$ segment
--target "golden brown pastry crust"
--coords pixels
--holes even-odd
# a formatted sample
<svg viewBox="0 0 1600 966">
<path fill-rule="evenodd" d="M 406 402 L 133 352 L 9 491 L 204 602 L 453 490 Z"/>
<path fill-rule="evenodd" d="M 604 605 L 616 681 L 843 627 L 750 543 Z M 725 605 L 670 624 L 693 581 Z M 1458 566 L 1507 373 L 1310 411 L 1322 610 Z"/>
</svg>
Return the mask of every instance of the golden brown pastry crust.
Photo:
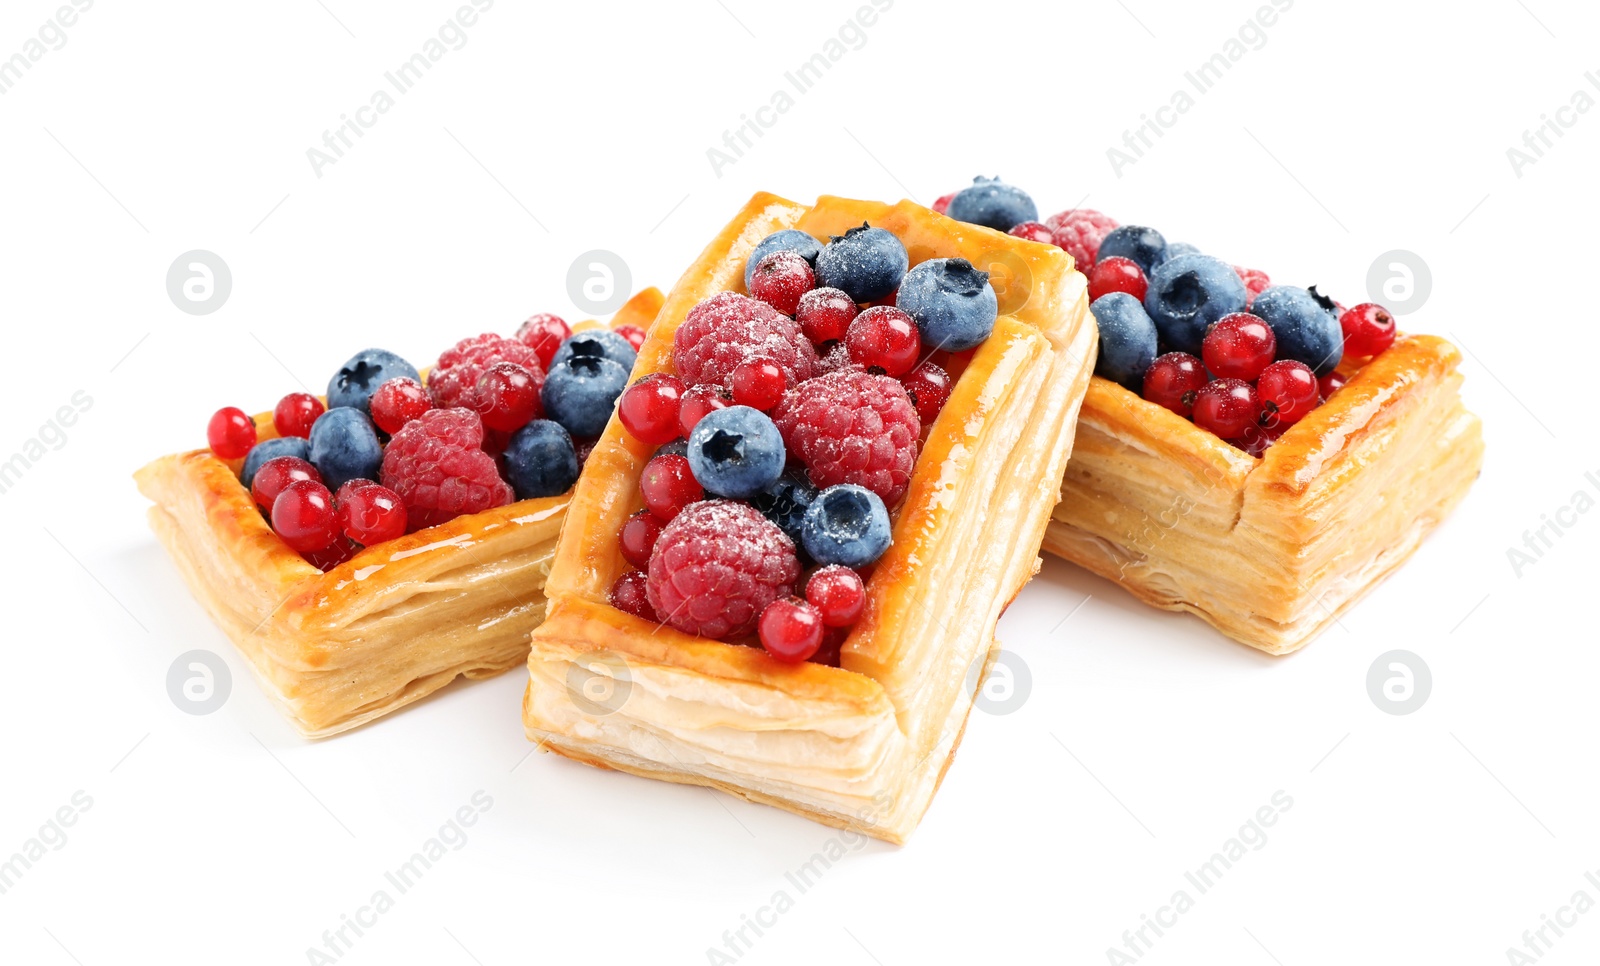
<svg viewBox="0 0 1600 966">
<path fill-rule="evenodd" d="M 1287 432 L 1257 460 L 1190 422 L 1102 378 L 1094 378 L 1083 405 L 1076 447 L 1045 541 L 1045 549 L 1115 581 L 1151 605 L 1197 614 L 1230 637 L 1273 654 L 1288 653 L 1304 645 L 1402 563 L 1462 498 L 1478 474 L 1482 459 L 1481 425 L 1460 401 L 1459 351 L 1433 336 L 1403 336 L 1388 350 L 1361 366 L 1348 365 L 1349 383 Z"/>
<path fill-rule="evenodd" d="M 245 657 L 265 690 L 306 737 L 322 737 L 348 730 L 428 695 L 460 676 L 475 679 L 503 672 L 526 659 L 528 636 L 544 616 L 543 588 L 571 495 L 523 501 L 461 518 L 365 549 L 349 561 L 323 574 L 277 538 L 237 476 L 242 461 L 223 462 L 206 449 L 159 458 L 134 474 L 140 491 L 154 502 L 148 518 L 194 594 Z M 612 321 L 649 327 L 664 298 L 653 288 L 635 295 Z M 276 436 L 270 412 L 256 417 L 260 439 Z"/>
<path fill-rule="evenodd" d="M 704 785 L 898 843 L 905 839 L 925 811 L 960 738 L 972 701 L 973 665 L 992 661 L 994 627 L 1001 611 L 1038 567 L 1037 549 L 1071 444 L 1076 411 L 1094 364 L 1095 337 L 1087 316 L 1084 280 L 1063 251 L 953 221 L 905 201 L 895 206 L 825 197 L 810 208 L 761 193 L 715 238 L 673 290 L 640 354 L 635 377 L 670 367 L 673 332 L 692 306 L 718 291 L 741 291 L 745 259 L 762 237 L 795 226 L 823 239 L 866 221 L 897 233 L 915 264 L 932 257 L 962 257 L 1006 275 L 1001 317 L 991 338 L 975 351 L 923 445 L 906 498 L 896 515 L 893 545 L 871 574 L 866 612 L 843 646 L 840 667 L 778 664 L 758 648 L 705 640 L 618 612 L 606 603 L 609 587 L 625 568 L 615 535 L 625 518 L 641 506 L 637 481 L 653 449 L 630 437 L 614 418 L 585 465 L 549 581 L 550 615 L 534 636 L 524 716 L 528 737 L 568 757 L 655 778 Z M 587 693 L 597 681 L 609 699 L 597 701 Z"/>
</svg>

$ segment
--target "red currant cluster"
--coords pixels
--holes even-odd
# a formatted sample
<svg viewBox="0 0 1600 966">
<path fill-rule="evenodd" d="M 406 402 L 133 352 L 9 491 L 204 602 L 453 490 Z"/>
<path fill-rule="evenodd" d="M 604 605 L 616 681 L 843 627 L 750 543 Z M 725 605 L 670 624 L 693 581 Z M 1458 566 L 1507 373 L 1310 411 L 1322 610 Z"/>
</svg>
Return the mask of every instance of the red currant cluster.
<svg viewBox="0 0 1600 966">
<path fill-rule="evenodd" d="M 782 248 L 759 257 L 749 271 L 749 296 L 725 293 L 696 305 L 676 334 L 672 370 L 649 374 L 627 388 L 618 401 L 618 420 L 632 437 L 659 450 L 643 468 L 639 488 L 644 507 L 625 521 L 617 537 L 622 557 L 634 569 L 620 575 L 609 592 L 612 605 L 627 613 L 703 636 L 735 641 L 752 633 L 777 661 L 838 664 L 840 645 L 865 611 L 867 563 L 854 567 L 818 560 L 807 576 L 800 567 L 808 555 L 799 534 L 806 509 L 829 487 L 848 485 L 869 491 L 890 509 L 904 496 L 923 428 L 931 424 L 952 394 L 949 353 L 925 353 L 916 321 L 894 305 L 895 293 L 861 304 L 839 287 L 819 287 L 813 257 Z M 754 421 L 780 432 L 790 469 L 754 496 L 730 499 L 711 482 L 702 483 L 688 454 L 695 429 L 713 413 L 733 407 L 755 409 Z"/>
<path fill-rule="evenodd" d="M 1206 331 L 1200 358 L 1183 351 L 1158 355 L 1143 376 L 1142 395 L 1257 457 L 1275 440 L 1344 384 L 1346 377 L 1335 370 L 1319 378 L 1303 362 L 1278 358 L 1275 334 L 1266 321 L 1248 311 L 1257 296 L 1272 285 L 1266 272 L 1233 266 L 1247 293 L 1246 311 L 1223 316 Z M 1099 258 L 1101 242 L 1119 225 L 1114 219 L 1091 209 L 1074 209 L 1055 214 L 1044 222 L 1023 222 L 1010 230 L 1011 235 L 1060 247 L 1072 254 L 1079 269 L 1087 275 L 1090 302 L 1117 291 L 1143 302 L 1150 282 L 1137 261 L 1117 254 Z M 1372 357 L 1390 347 L 1396 335 L 1394 316 L 1378 304 L 1364 303 L 1347 310 L 1339 307 L 1345 359 Z M 950 194 L 935 204 L 936 211 L 949 203 Z"/>
<path fill-rule="evenodd" d="M 1245 311 L 1224 316 L 1209 328 L 1203 342 L 1201 359 L 1184 352 L 1169 352 L 1157 357 L 1144 375 L 1142 397 L 1175 412 L 1252 455 L 1259 456 L 1289 428 L 1334 394 L 1347 380 L 1337 369 L 1319 378 L 1302 361 L 1275 360 L 1277 347 L 1273 331 L 1262 319 Z M 1392 344 L 1395 336 L 1394 317 L 1376 303 L 1365 303 L 1340 313 L 1346 358 L 1375 356 Z"/>
<path fill-rule="evenodd" d="M 350 559 L 361 549 L 461 515 L 568 488 L 592 440 L 578 439 L 553 423 L 534 426 L 544 415 L 542 392 L 552 360 L 573 334 L 565 321 L 552 314 L 538 314 L 527 320 L 512 339 L 491 334 L 463 340 L 442 355 L 425 382 L 408 374 L 368 381 L 364 393 L 346 388 L 340 405 L 329 411 L 318 397 L 300 391 L 283 397 L 273 410 L 274 439 L 259 440 L 255 421 L 235 406 L 221 409 L 210 418 L 206 439 L 218 458 L 244 461 L 244 483 L 273 529 L 287 545 L 324 571 Z M 387 377 L 374 352 L 411 374 L 416 371 L 393 355 L 370 349 L 334 378 L 366 379 L 373 367 Z M 635 351 L 645 338 L 642 328 L 624 325 L 614 331 Z M 591 394 L 580 402 L 610 412 L 609 399 Z"/>
</svg>

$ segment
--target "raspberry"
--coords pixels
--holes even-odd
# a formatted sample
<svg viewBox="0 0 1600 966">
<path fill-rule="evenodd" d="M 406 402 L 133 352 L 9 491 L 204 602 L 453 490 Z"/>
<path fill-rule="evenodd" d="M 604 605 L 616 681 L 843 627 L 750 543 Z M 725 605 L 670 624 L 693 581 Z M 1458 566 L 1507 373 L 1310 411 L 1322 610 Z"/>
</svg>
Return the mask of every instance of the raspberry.
<svg viewBox="0 0 1600 966">
<path fill-rule="evenodd" d="M 1245 286 L 1247 293 L 1246 309 L 1252 305 L 1255 297 L 1271 285 L 1269 276 L 1265 272 L 1238 266 L 1232 266 Z"/>
<path fill-rule="evenodd" d="M 686 633 L 726 640 L 750 635 L 768 604 L 788 597 L 801 573 L 793 542 L 776 526 L 747 504 L 715 499 L 691 504 L 663 529 L 651 556 L 646 585 L 648 601 L 666 624 Z"/>
<path fill-rule="evenodd" d="M 855 483 L 877 494 L 891 508 L 905 495 L 915 461 L 921 425 L 915 408 L 901 383 L 891 377 L 856 371 L 838 371 L 801 384 L 788 395 L 773 415 L 791 457 L 798 457 L 807 467 L 810 481 L 820 489 L 843 483 Z"/>
<path fill-rule="evenodd" d="M 489 333 L 473 338 L 464 339 L 442 354 L 428 378 L 428 386 L 437 407 L 441 409 L 455 407 L 472 408 L 477 380 L 489 368 L 497 362 L 511 362 L 538 374 L 541 385 L 545 368 L 538 350 L 517 340 Z"/>
<path fill-rule="evenodd" d="M 674 335 L 674 363 L 679 377 L 689 386 L 708 384 L 728 387 L 733 370 L 752 355 L 764 357 L 778 364 L 785 371 L 787 386 L 812 378 L 817 360 L 815 350 L 794 321 L 764 302 L 737 293 L 723 292 L 702 302 L 691 310 Z"/>
<path fill-rule="evenodd" d="M 430 410 L 408 423 L 395 434 L 385 451 L 380 475 L 381 483 L 399 495 L 406 505 L 409 530 L 413 531 L 442 523 L 458 516 L 508 504 L 514 500 L 512 490 L 499 476 L 494 458 L 481 449 L 484 433 L 480 418 L 472 411 L 458 408 Z"/>
<path fill-rule="evenodd" d="M 1107 233 L 1118 226 L 1116 220 L 1092 209 L 1073 209 L 1050 216 L 1045 223 L 1053 229 L 1052 242 L 1073 256 L 1077 270 L 1086 274 L 1095 263 L 1101 242 Z"/>
</svg>

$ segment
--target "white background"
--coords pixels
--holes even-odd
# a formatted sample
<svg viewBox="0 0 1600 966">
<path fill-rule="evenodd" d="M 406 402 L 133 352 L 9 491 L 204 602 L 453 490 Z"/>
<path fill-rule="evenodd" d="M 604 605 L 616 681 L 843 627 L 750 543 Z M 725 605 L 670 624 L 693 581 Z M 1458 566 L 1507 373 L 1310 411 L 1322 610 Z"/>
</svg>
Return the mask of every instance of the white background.
<svg viewBox="0 0 1600 966">
<path fill-rule="evenodd" d="M 721 178 L 705 154 L 851 18 L 856 2 L 498 4 L 339 161 L 316 176 L 305 153 L 448 20 L 455 2 L 99 3 L 0 98 L 0 282 L 9 386 L 0 414 L 0 458 L 19 451 L 78 389 L 94 404 L 0 501 L 6 543 L 0 859 L 19 847 L 80 789 L 93 800 L 66 838 L 0 897 L 0 961 L 20 963 L 300 963 L 479 789 L 494 802 L 468 836 L 342 957 L 346 963 L 698 962 L 784 888 L 796 899 L 741 962 L 873 964 L 975 961 L 1100 963 L 1279 789 L 1294 803 L 1253 850 L 1142 956 L 1150 964 L 1496 963 L 1582 889 L 1599 901 L 1594 697 L 1598 513 L 1567 514 L 1579 490 L 1600 498 L 1595 407 L 1593 184 L 1600 112 L 1566 114 L 1574 126 L 1519 178 L 1505 152 L 1588 83 L 1599 16 L 1589 4 L 1504 0 L 1468 5 L 1301 0 L 1138 162 L 1115 175 L 1105 153 L 1240 29 L 1256 2 L 897 4 Z M 783 812 L 529 754 L 519 719 L 522 673 L 449 691 L 351 735 L 308 744 L 277 716 L 148 533 L 130 473 L 151 457 L 202 444 L 205 419 L 222 404 L 260 410 L 301 385 L 316 389 L 351 351 L 377 342 L 425 363 L 450 341 L 549 310 L 580 318 L 564 283 L 570 263 L 590 248 L 620 253 L 639 283 L 667 286 L 753 190 L 931 201 L 983 172 L 1027 187 L 1042 211 L 1091 206 L 1354 304 L 1379 253 L 1409 249 L 1431 266 L 1432 295 L 1402 326 L 1452 336 L 1466 349 L 1467 400 L 1484 419 L 1488 461 L 1468 500 L 1407 566 L 1298 656 L 1274 660 L 1222 638 L 1195 619 L 1146 610 L 1113 586 L 1052 560 L 1001 622 L 1001 638 L 1031 669 L 1032 691 L 1015 714 L 976 714 L 941 792 L 908 847 L 862 847 L 801 896 L 784 879 L 835 833 Z M 195 647 L 222 654 L 235 678 L 229 702 L 209 717 L 184 714 L 167 695 L 167 666 Z M 193 248 L 217 252 L 233 271 L 231 298 L 211 316 L 179 313 L 164 289 L 169 264 Z M 1395 647 L 1415 651 L 1433 670 L 1432 697 L 1412 715 L 1387 715 L 1367 696 L 1367 667 Z M 0 12 L 0 57 L 22 50 L 56 5 L 14 0 Z M 1589 911 L 1544 956 L 1547 963 L 1592 962 L 1600 950 L 1600 912 Z M 1506 552 L 1558 511 L 1575 526 L 1519 577 Z"/>
</svg>

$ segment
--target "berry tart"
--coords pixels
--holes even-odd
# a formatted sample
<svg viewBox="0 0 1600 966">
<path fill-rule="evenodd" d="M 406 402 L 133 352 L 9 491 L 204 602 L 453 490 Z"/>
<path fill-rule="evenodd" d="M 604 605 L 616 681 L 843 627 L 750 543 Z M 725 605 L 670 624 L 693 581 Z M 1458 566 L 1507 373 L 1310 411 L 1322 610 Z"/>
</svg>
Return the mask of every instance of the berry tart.
<svg viewBox="0 0 1600 966">
<path fill-rule="evenodd" d="M 925 811 L 959 741 L 978 683 L 998 650 L 993 631 L 1003 609 L 1039 566 L 1037 550 L 1069 454 L 1077 410 L 1092 369 L 1095 337 L 1087 310 L 1086 282 L 1059 249 L 961 223 L 906 201 L 892 206 L 825 196 L 809 207 L 759 193 L 708 246 L 675 287 L 642 347 L 633 380 L 583 470 L 546 588 L 550 614 L 533 636 L 523 720 L 530 740 L 571 759 L 648 777 L 706 786 L 896 843 L 904 841 Z M 1004 294 L 985 265 L 1005 267 Z"/>
<path fill-rule="evenodd" d="M 1460 400 L 1459 351 L 1440 337 L 1397 334 L 1394 316 L 1381 305 L 1365 303 L 1347 309 L 1312 288 L 1273 284 L 1265 273 L 1229 264 L 1144 226 L 1122 225 L 1099 212 L 1077 209 L 1009 229 L 1023 238 L 1046 226 L 1086 275 L 1100 337 L 1096 371 L 1081 409 L 1074 454 L 1044 542 L 1045 549 L 1111 579 L 1151 605 L 1196 614 L 1230 637 L 1272 654 L 1285 654 L 1305 645 L 1407 559 L 1463 497 L 1478 474 L 1483 452 L 1480 422 Z"/>
<path fill-rule="evenodd" d="M 551 314 L 534 315 L 511 337 L 487 335 L 461 340 L 424 373 L 393 353 L 372 348 L 357 354 L 331 378 L 325 397 L 295 392 L 255 418 L 231 406 L 215 413 L 207 428 L 208 448 L 160 458 L 134 474 L 141 492 L 154 502 L 148 518 L 194 594 L 247 660 L 264 689 L 306 737 L 321 737 L 348 730 L 426 696 L 457 677 L 484 678 L 520 664 L 527 652 L 527 637 L 545 615 L 543 588 L 587 440 L 604 426 L 636 355 L 627 335 L 648 328 L 664 300 L 658 289 L 646 289 L 619 310 L 610 329 L 573 327 Z"/>
</svg>

